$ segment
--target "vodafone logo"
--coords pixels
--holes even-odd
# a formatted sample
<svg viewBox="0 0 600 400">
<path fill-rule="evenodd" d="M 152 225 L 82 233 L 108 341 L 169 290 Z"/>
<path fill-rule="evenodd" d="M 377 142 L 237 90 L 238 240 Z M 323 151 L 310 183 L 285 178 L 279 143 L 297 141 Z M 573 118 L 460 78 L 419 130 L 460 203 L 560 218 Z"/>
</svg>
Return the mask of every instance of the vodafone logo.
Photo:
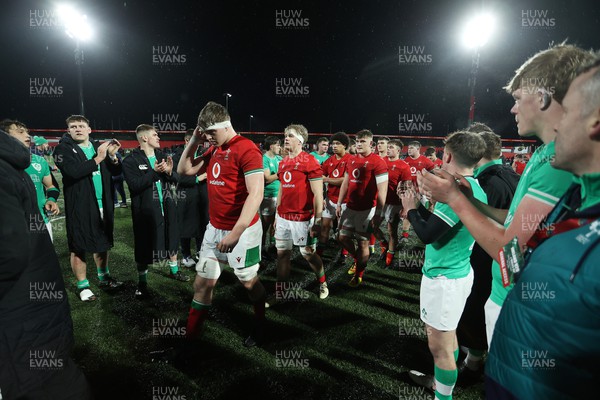
<svg viewBox="0 0 600 400">
<path fill-rule="evenodd" d="M 332 176 L 335 178 L 337 178 L 339 175 L 339 171 L 336 169 L 332 172 Z"/>
<path fill-rule="evenodd" d="M 283 173 L 283 180 L 287 183 L 291 182 L 292 176 L 291 172 L 287 171 Z"/>
<path fill-rule="evenodd" d="M 213 166 L 212 170 L 212 174 L 214 178 L 218 178 L 220 174 L 221 170 L 220 164 L 219 163 L 215 163 Z"/>
<path fill-rule="evenodd" d="M 361 173 L 359 169 L 354 169 L 352 172 L 352 176 L 356 179 L 358 179 L 360 177 Z"/>
<path fill-rule="evenodd" d="M 410 167 L 410 171 L 412 175 L 416 175 L 417 170 L 416 167 L 412 166 Z"/>
</svg>

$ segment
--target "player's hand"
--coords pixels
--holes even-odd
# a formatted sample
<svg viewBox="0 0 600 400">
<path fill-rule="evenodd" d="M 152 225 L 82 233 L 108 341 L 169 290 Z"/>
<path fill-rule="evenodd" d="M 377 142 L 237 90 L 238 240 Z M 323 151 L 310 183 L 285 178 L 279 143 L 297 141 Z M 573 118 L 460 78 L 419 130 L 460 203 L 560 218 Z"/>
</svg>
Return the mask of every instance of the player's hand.
<svg viewBox="0 0 600 400">
<path fill-rule="evenodd" d="M 97 150 L 97 156 L 96 154 L 95 160 L 97 160 L 97 165 L 105 159 L 107 155 L 108 147 L 110 145 L 110 141 L 106 141 L 99 145 L 99 146 Z"/>
<path fill-rule="evenodd" d="M 60 210 L 57 203 L 51 200 L 47 200 L 44 206 L 44 208 L 47 212 L 47 214 L 51 215 L 55 215 L 59 214 Z"/>
<path fill-rule="evenodd" d="M 207 140 L 205 133 L 197 126 L 196 127 L 192 135 L 192 137 L 190 141 L 193 142 L 202 146 Z"/>
<path fill-rule="evenodd" d="M 403 208 L 402 212 L 405 217 L 411 209 L 416 209 L 416 205 L 418 201 L 416 193 L 411 187 L 401 192 L 399 196 L 401 200 Z"/>
<path fill-rule="evenodd" d="M 403 192 L 406 190 L 411 189 L 413 188 L 412 181 L 403 181 L 398 183 L 396 190 L 396 194 L 400 197 L 402 192 Z"/>
<path fill-rule="evenodd" d="M 232 231 L 222 239 L 216 246 L 219 251 L 223 253 L 230 253 L 234 248 L 237 244 L 241 235 L 238 234 L 233 231 Z"/>
<path fill-rule="evenodd" d="M 111 139 L 113 140 L 109 141 L 108 150 L 108 154 L 111 158 L 115 156 L 117 152 L 121 147 L 121 145 L 119 141 L 115 139 Z"/>
<path fill-rule="evenodd" d="M 435 201 L 448 204 L 455 200 L 462 193 L 458 182 L 464 180 L 466 184 L 470 191 L 470 186 L 462 176 L 458 178 L 442 169 L 432 171 L 434 172 L 432 173 L 425 170 L 417 172 L 417 179 L 420 192 L 427 195 Z"/>
<path fill-rule="evenodd" d="M 337 204 L 336 207 L 336 215 L 338 219 L 338 222 L 340 217 L 341 217 L 342 209 L 341 205 Z"/>
<path fill-rule="evenodd" d="M 163 161 L 165 163 L 164 167 L 165 172 L 169 175 L 173 174 L 172 173 L 173 167 L 173 160 L 171 156 L 168 156 L 166 160 L 166 161 L 167 162 Z"/>
</svg>

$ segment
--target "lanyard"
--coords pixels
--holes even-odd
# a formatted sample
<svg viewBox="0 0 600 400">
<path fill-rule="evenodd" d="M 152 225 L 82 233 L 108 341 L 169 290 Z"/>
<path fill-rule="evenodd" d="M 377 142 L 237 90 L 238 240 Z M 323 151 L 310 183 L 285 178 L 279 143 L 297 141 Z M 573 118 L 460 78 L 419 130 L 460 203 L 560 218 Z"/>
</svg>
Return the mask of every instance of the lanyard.
<svg viewBox="0 0 600 400">
<path fill-rule="evenodd" d="M 527 249 L 532 251 L 546 240 L 555 235 L 576 229 L 593 221 L 595 219 L 581 218 L 570 218 L 563 221 L 553 224 L 542 223 L 539 228 L 535 231 L 533 235 L 527 242 Z"/>
</svg>

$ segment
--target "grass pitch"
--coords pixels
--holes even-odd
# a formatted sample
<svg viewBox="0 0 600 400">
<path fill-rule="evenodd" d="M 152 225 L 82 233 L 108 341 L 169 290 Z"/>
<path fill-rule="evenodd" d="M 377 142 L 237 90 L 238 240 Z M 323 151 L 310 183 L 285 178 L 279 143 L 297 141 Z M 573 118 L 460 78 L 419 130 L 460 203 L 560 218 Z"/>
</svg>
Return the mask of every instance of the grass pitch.
<svg viewBox="0 0 600 400">
<path fill-rule="evenodd" d="M 412 368 L 432 374 L 433 362 L 427 347 L 425 329 L 419 318 L 420 259 L 424 248 L 413 236 L 399 252 L 400 264 L 394 269 L 383 269 L 375 259 L 370 261 L 362 286 L 354 289 L 347 286 L 350 276 L 345 265 L 333 265 L 332 260 L 339 250 L 333 244 L 326 250 L 324 259 L 330 292 L 328 299 L 318 300 L 315 276 L 297 252 L 294 257 L 291 280 L 301 287 L 301 297 L 267 309 L 268 330 L 265 345 L 247 350 L 242 344 L 252 325 L 253 311 L 245 291 L 231 271 L 223 272 L 215 291 L 213 305 L 201 339 L 193 348 L 193 357 L 186 362 L 167 358 L 168 349 L 181 347 L 190 302 L 193 294 L 192 282 L 182 283 L 169 278 L 167 264 L 155 265 L 149 270 L 148 283 L 153 296 L 147 300 L 135 300 L 134 292 L 137 282 L 137 272 L 133 258 L 133 237 L 130 208 L 117 208 L 115 212 L 115 245 L 109 256 L 110 273 L 125 283 L 121 291 L 105 292 L 97 287 L 98 280 L 92 258 L 88 255 L 88 278 L 99 300 L 89 303 L 80 302 L 70 267 L 63 219 L 54 220 L 54 242 L 64 274 L 74 324 L 75 342 L 73 357 L 87 377 L 96 399 L 278 399 L 357 399 L 398 400 L 434 398 L 424 389 L 410 384 L 406 372 Z M 456 388 L 454 397 L 458 399 L 483 399 L 483 383 L 465 388 Z M 259 274 L 269 293 L 273 293 L 275 282 L 275 265 L 273 261 Z M 193 278 L 194 271 L 182 269 Z"/>
</svg>

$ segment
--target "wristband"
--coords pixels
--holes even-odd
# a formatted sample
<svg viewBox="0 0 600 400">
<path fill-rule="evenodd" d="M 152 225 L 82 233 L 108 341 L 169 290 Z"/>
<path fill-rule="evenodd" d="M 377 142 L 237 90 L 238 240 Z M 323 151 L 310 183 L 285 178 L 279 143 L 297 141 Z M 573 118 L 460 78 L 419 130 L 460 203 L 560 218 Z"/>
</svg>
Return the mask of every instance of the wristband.
<svg viewBox="0 0 600 400">
<path fill-rule="evenodd" d="M 51 188 L 46 191 L 46 200 L 56 202 L 60 194 L 60 191 L 56 188 Z"/>
</svg>

